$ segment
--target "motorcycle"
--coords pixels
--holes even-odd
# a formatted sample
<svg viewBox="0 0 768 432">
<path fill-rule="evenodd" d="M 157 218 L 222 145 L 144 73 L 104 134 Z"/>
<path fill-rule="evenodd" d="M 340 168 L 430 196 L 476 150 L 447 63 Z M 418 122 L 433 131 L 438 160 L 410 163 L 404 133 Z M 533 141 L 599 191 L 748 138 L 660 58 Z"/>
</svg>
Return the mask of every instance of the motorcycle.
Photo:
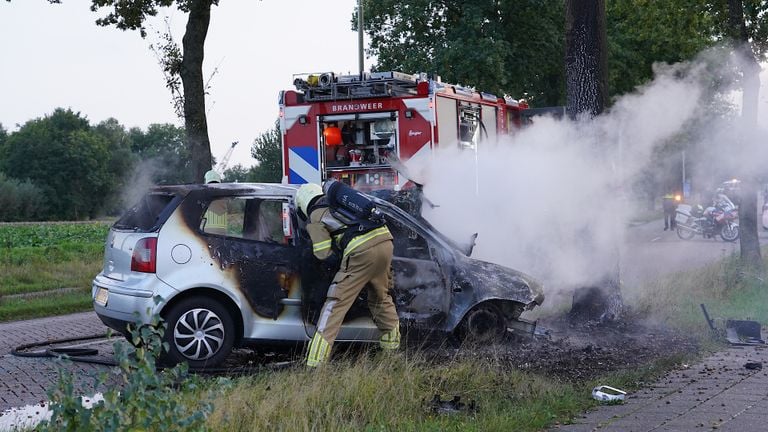
<svg viewBox="0 0 768 432">
<path fill-rule="evenodd" d="M 678 237 L 685 240 L 690 240 L 697 234 L 701 235 L 705 238 L 713 238 L 718 234 L 724 241 L 731 242 L 736 241 L 739 237 L 738 210 L 732 203 L 721 201 L 710 207 L 703 209 L 699 206 L 693 207 L 689 205 L 679 205 L 675 215 L 676 229 Z"/>
</svg>

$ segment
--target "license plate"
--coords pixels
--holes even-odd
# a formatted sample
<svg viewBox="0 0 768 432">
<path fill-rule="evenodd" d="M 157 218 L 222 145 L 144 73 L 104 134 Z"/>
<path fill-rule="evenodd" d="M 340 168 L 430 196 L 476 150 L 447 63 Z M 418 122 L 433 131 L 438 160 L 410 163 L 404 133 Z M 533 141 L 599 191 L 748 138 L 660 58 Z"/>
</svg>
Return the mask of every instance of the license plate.
<svg viewBox="0 0 768 432">
<path fill-rule="evenodd" d="M 108 290 L 104 288 L 99 287 L 96 293 L 94 302 L 102 306 L 106 306 L 108 299 Z"/>
</svg>

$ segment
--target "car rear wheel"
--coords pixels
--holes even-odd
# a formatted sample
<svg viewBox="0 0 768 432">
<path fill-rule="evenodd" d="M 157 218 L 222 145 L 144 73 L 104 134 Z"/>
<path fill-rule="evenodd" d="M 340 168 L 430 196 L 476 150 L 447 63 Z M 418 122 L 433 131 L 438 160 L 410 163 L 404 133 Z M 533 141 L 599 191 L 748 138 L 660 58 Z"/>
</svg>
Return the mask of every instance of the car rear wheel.
<svg viewBox="0 0 768 432">
<path fill-rule="evenodd" d="M 171 307 L 166 316 L 167 327 L 164 337 L 169 346 L 169 350 L 165 358 L 168 363 L 174 364 L 185 362 L 192 368 L 216 367 L 222 363 L 231 352 L 235 338 L 235 327 L 232 319 L 226 307 L 219 302 L 212 298 L 190 297 L 179 302 Z"/>
<path fill-rule="evenodd" d="M 489 302 L 484 302 L 471 309 L 464 317 L 458 328 L 458 335 L 461 340 L 465 342 L 476 343 L 482 343 L 497 342 L 503 340 L 507 334 L 507 321 L 501 309 L 496 304 Z"/>
</svg>

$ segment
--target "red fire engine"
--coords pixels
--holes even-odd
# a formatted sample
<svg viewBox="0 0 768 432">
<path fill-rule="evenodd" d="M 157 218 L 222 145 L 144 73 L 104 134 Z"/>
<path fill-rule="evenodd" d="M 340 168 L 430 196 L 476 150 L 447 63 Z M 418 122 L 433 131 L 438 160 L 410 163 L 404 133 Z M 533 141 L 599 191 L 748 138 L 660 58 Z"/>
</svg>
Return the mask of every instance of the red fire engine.
<svg viewBox="0 0 768 432">
<path fill-rule="evenodd" d="M 293 77 L 296 91 L 288 90 L 280 92 L 280 121 L 282 136 L 283 174 L 291 184 L 311 182 L 319 183 L 327 178 L 335 178 L 363 191 L 403 186 L 408 181 L 390 167 L 391 155 L 403 162 L 425 159 L 438 146 L 455 146 L 474 151 L 485 142 L 491 142 L 521 126 L 525 103 L 459 86 L 442 83 L 439 78 L 430 80 L 425 74 L 412 75 L 396 72 L 376 72 L 359 75 L 307 74 Z"/>
</svg>

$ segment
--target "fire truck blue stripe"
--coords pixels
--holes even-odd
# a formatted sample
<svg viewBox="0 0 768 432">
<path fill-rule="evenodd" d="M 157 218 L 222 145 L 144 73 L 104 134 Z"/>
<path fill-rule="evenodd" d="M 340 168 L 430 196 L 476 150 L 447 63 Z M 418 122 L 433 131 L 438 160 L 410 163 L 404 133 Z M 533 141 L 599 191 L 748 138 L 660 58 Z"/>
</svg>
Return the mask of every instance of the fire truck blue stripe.
<svg viewBox="0 0 768 432">
<path fill-rule="evenodd" d="M 310 148 L 293 148 L 289 150 L 289 159 L 288 163 L 289 169 L 289 182 L 295 184 L 311 182 L 319 183 L 321 179 L 319 168 L 317 165 L 317 150 Z M 311 157 L 314 155 L 315 166 L 308 161 L 307 157 Z M 302 156 L 303 153 L 306 157 Z"/>
<path fill-rule="evenodd" d="M 306 179 L 302 178 L 301 176 L 291 169 L 290 171 L 289 169 L 289 183 L 292 184 L 301 184 L 308 183 Z"/>
<path fill-rule="evenodd" d="M 318 152 L 316 148 L 312 147 L 294 147 L 290 149 L 303 159 L 310 165 L 314 167 L 318 167 Z"/>
</svg>

